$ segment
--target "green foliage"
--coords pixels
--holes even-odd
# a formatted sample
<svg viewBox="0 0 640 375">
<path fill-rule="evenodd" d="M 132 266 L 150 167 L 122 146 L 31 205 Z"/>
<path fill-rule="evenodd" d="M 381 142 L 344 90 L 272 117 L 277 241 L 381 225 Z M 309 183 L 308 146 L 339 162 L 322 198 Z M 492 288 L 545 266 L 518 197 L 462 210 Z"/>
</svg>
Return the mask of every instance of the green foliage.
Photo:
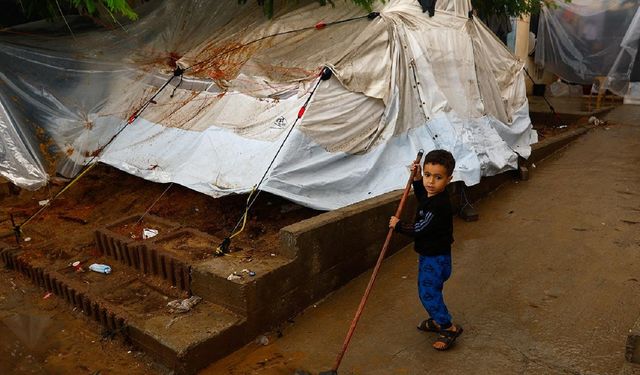
<svg viewBox="0 0 640 375">
<path fill-rule="evenodd" d="M 471 0 L 473 7 L 481 17 L 486 16 L 490 14 L 514 16 L 520 16 L 534 13 L 538 13 L 543 6 L 553 7 L 555 4 L 554 0 Z M 256 0 L 263 8 L 264 14 L 270 19 L 273 15 L 274 0 Z M 350 1 L 369 12 L 373 10 L 373 4 L 377 1 L 385 2 L 385 0 L 343 0 Z M 322 5 L 330 4 L 335 7 L 334 0 L 316 0 Z M 244 4 L 248 0 L 238 0 L 239 3 Z M 572 0 L 563 0 L 569 2 Z"/>
<path fill-rule="evenodd" d="M 377 1 L 375 0 L 351 0 L 353 3 L 361 7 L 367 11 L 367 12 L 371 12 L 373 9 L 373 4 Z M 383 3 L 386 1 L 382 0 Z"/>
<path fill-rule="evenodd" d="M 539 13 L 542 7 L 556 7 L 555 1 L 551 0 L 471 0 L 472 6 L 481 18 L 493 14 L 500 15 L 504 14 L 508 16 L 520 16 Z M 564 0 L 566 3 L 571 2 L 571 0 Z"/>
<path fill-rule="evenodd" d="M 130 6 L 126 0 L 67 0 L 76 8 L 80 10 L 80 11 L 85 10 L 87 14 L 94 15 L 97 13 L 97 4 L 98 2 L 105 6 L 111 13 L 120 14 L 132 20 L 136 20 L 138 16 L 135 12 Z"/>
<path fill-rule="evenodd" d="M 126 0 L 15 0 L 19 5 L 23 12 L 28 18 L 33 20 L 42 18 L 53 19 L 61 17 L 61 12 L 66 15 L 75 13 L 86 14 L 92 16 L 97 16 L 100 12 L 100 6 L 107 10 L 111 15 L 116 14 L 122 15 L 132 20 L 136 20 L 138 16 Z"/>
<path fill-rule="evenodd" d="M 60 17 L 61 11 L 66 14 L 74 9 L 81 14 L 94 16 L 100 13 L 100 7 L 107 10 L 111 15 L 115 14 L 122 15 L 134 21 L 138 16 L 129 4 L 128 0 L 15 0 L 29 18 L 41 17 L 50 19 Z M 509 16 L 519 16 L 539 12 L 542 6 L 555 6 L 554 0 L 471 0 L 473 7 L 481 17 L 491 14 L 505 14 Z M 265 17 L 272 18 L 274 13 L 274 0 L 255 0 L 262 6 Z M 361 7 L 368 12 L 372 11 L 374 3 L 378 1 L 384 2 L 387 0 L 344 0 L 344 2 L 351 2 Z M 316 0 L 322 5 L 336 6 L 334 0 Z M 249 0 L 237 0 L 242 5 Z M 570 0 L 563 0 L 570 3 Z"/>
</svg>

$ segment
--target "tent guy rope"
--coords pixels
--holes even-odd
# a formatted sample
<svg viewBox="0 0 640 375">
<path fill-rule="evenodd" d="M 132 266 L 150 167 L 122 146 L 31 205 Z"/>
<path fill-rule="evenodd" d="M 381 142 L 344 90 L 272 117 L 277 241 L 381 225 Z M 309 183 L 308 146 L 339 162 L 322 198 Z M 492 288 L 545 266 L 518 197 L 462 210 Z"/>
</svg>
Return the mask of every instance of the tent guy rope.
<svg viewBox="0 0 640 375">
<path fill-rule="evenodd" d="M 95 161 L 111 143 L 123 132 L 126 127 L 134 122 L 162 90 L 164 90 L 175 77 L 179 75 L 181 76 L 184 71 L 177 68 L 173 75 L 157 90 L 155 94 L 145 101 L 142 106 L 131 115 L 120 129 L 119 131 L 114 134 L 106 144 L 96 150 L 92 157 L 82 168 L 80 172 L 38 210 L 27 218 L 25 221 L 18 225 L 14 223 L 12 218 L 13 229 L 18 245 L 20 244 L 20 237 L 22 233 L 22 229 L 31 221 L 49 207 L 50 207 L 53 201 L 61 195 L 79 180 L 95 166 L 94 159 Z"/>
<path fill-rule="evenodd" d="M 302 118 L 310 101 L 321 82 L 330 79 L 332 75 L 332 71 L 328 68 L 324 67 L 321 72 L 314 87 L 303 105 L 300 109 L 294 122 L 289 129 L 283 140 L 258 183 L 253 187 L 248 197 L 244 212 L 232 230 L 230 235 L 225 238 L 216 249 L 215 254 L 220 255 L 227 253 L 232 239 L 243 231 L 245 227 L 249 211 L 262 191 L 258 189 L 265 179 L 283 147 L 296 125 Z"/>
</svg>

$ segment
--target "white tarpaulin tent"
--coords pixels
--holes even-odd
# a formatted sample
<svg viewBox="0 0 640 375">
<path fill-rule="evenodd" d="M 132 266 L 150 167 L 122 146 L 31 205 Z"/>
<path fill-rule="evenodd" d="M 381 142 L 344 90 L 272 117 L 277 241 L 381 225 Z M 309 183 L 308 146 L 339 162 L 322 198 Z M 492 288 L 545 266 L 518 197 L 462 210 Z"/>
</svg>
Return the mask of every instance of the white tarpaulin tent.
<svg viewBox="0 0 640 375">
<path fill-rule="evenodd" d="M 537 137 L 529 118 L 522 65 L 480 21 L 469 17 L 469 0 L 438 0 L 434 18 L 423 12 L 416 0 L 394 0 L 378 5 L 380 16 L 370 20 L 362 9 L 348 3 L 322 7 L 316 2 L 289 2 L 269 21 L 256 4 L 238 5 L 236 0 L 192 0 L 187 2 L 167 0 L 149 10 L 140 9 L 141 19 L 122 30 L 76 32 L 74 38 L 38 36 L 32 24 L 0 37 L 0 173 L 22 187 L 38 188 L 47 182 L 47 166 L 54 165 L 61 174 L 73 175 L 95 154 L 102 162 L 151 181 L 174 182 L 215 197 L 250 191 L 265 171 L 279 148 L 283 146 L 260 189 L 314 208 L 334 209 L 403 187 L 407 174 L 406 166 L 420 149 L 444 148 L 453 152 L 457 162 L 454 178 L 470 185 L 478 183 L 481 177 L 516 168 L 518 155 L 527 158 Z M 174 77 L 130 126 L 125 123 L 171 76 L 176 66 L 186 69 L 183 77 Z M 316 87 L 319 72 L 326 66 L 334 75 Z M 300 107 L 309 99 L 306 113 L 293 129 Z M 103 147 L 120 129 L 124 130 L 103 151 Z M 320 20 L 328 26 L 313 28 Z"/>
<path fill-rule="evenodd" d="M 555 8 L 544 8 L 540 16 L 535 62 L 566 80 L 576 83 L 591 84 L 596 77 L 607 77 L 605 87 L 620 95 L 627 95 L 640 40 L 640 5 L 637 0 L 604 0 L 600 1 L 584 0 L 573 0 L 569 3 L 557 0 Z"/>
</svg>

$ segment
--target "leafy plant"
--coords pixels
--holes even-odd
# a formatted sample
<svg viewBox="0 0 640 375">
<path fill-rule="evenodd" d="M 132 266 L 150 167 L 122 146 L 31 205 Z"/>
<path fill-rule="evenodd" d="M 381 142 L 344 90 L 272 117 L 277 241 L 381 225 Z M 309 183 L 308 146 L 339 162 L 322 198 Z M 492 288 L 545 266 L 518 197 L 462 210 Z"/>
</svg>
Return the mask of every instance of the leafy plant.
<svg viewBox="0 0 640 375">
<path fill-rule="evenodd" d="M 50 18 L 57 18 L 64 14 L 68 14 L 74 11 L 78 13 L 93 16 L 100 13 L 100 7 L 107 10 L 113 19 L 113 14 L 121 15 L 133 20 L 137 19 L 138 15 L 129 4 L 137 0 L 15 0 L 26 15 L 30 18 L 39 17 Z M 482 17 L 490 14 L 514 16 L 519 16 L 539 12 L 542 7 L 547 6 L 551 7 L 555 6 L 555 0 L 471 0 L 474 10 Z M 266 17 L 272 18 L 274 13 L 274 0 L 256 0 L 262 8 Z M 343 0 L 346 2 L 350 1 L 369 12 L 373 9 L 373 5 L 377 1 L 386 2 L 386 0 Z M 322 5 L 337 6 L 335 0 L 316 0 Z M 252 0 L 238 0 L 238 4 L 244 4 Z M 567 3 L 572 0 L 563 0 Z"/>
<path fill-rule="evenodd" d="M 126 0 L 68 0 L 74 7 L 80 10 L 85 10 L 90 15 L 95 15 L 97 12 L 97 7 L 98 3 L 103 5 L 112 13 L 120 14 L 132 20 L 136 20 L 138 16 Z"/>
</svg>

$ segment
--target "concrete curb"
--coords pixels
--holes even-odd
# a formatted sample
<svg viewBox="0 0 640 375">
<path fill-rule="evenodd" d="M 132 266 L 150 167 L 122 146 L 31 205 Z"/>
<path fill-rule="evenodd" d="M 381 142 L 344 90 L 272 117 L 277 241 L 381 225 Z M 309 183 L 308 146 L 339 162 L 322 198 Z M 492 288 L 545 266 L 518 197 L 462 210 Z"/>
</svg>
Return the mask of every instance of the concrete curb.
<svg viewBox="0 0 640 375">
<path fill-rule="evenodd" d="M 558 150 L 564 147 L 579 137 L 585 134 L 596 126 L 589 126 L 587 127 L 583 127 L 568 131 L 564 133 L 551 138 L 548 138 L 532 145 L 532 149 L 531 156 L 527 159 L 526 164 L 531 166 L 531 163 L 539 162 Z"/>
<path fill-rule="evenodd" d="M 300 269 L 306 270 L 305 278 L 310 282 L 299 284 L 307 288 L 305 303 L 309 304 L 316 300 L 320 299 L 368 269 L 374 264 L 386 235 L 388 219 L 394 213 L 401 196 L 402 191 L 395 191 L 336 210 L 324 213 L 309 219 L 282 228 L 280 232 L 281 252 L 287 256 L 293 258 Z M 485 196 L 503 184 L 518 178 L 518 171 L 512 171 L 481 179 L 480 184 L 462 189 L 463 185 L 459 183 L 453 184 L 449 190 L 454 207 L 460 209 L 464 200 L 475 201 Z M 532 146 L 532 155 L 522 164 L 529 165 L 542 160 L 586 133 L 590 128 L 579 128 L 545 140 Z M 394 236 L 388 254 L 392 254 L 410 243 L 410 239 L 404 236 Z M 409 198 L 403 214 L 404 217 L 411 217 L 415 209 L 415 201 Z"/>
</svg>

